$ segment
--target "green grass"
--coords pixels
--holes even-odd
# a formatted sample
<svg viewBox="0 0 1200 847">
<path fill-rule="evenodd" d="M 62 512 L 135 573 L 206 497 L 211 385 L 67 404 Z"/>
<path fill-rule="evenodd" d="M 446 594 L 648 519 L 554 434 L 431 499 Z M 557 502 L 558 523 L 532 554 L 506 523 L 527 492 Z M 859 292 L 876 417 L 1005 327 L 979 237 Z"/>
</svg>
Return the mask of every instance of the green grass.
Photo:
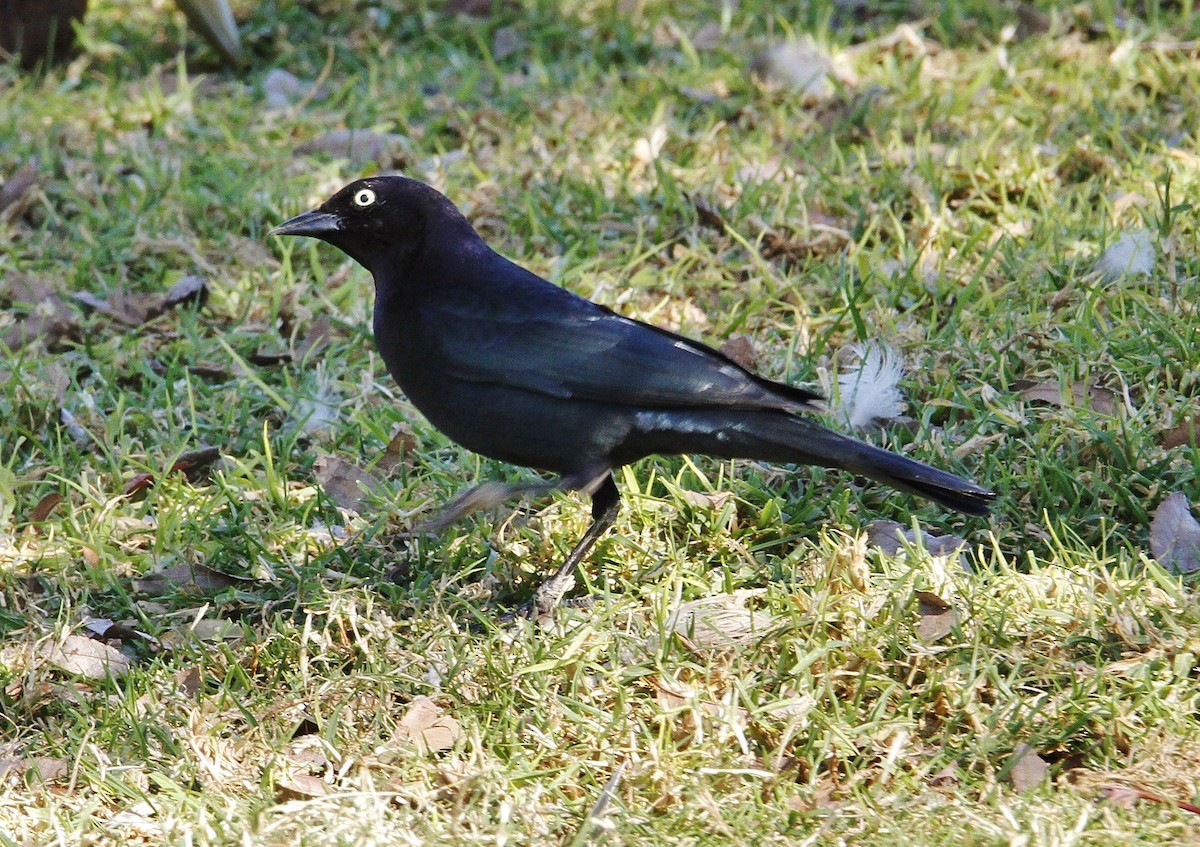
<svg viewBox="0 0 1200 847">
<path fill-rule="evenodd" d="M 0 222 L 0 331 L 45 309 L 21 291 L 60 292 L 77 328 L 6 352 L 0 362 L 0 792 L 0 845 L 51 843 L 1067 845 L 1200 843 L 1196 819 L 1173 801 L 1197 802 L 1200 612 L 1192 586 L 1149 558 L 1152 512 L 1174 490 L 1200 501 L 1196 447 L 1163 448 L 1163 433 L 1197 413 L 1200 336 L 1196 214 L 1200 69 L 1184 41 L 1200 36 L 1190 3 L 1053 8 L 1051 31 L 1013 40 L 1014 8 L 974 2 L 936 4 L 906 32 L 906 4 L 873 4 L 870 15 L 822 3 L 504 3 L 482 21 L 401 3 L 235 3 L 250 63 L 229 73 L 162 3 L 94 2 L 79 58 L 39 76 L 0 67 L 0 177 L 37 156 L 39 185 Z M 999 490 L 993 519 L 968 519 L 836 473 L 697 459 L 651 459 L 619 474 L 626 508 L 582 575 L 595 605 L 564 610 L 551 626 L 498 624 L 503 610 L 527 598 L 587 525 L 587 503 L 567 496 L 465 521 L 435 539 L 404 539 L 418 516 L 477 480 L 525 473 L 472 455 L 438 435 L 399 394 L 370 345 L 370 277 L 332 248 L 265 237 L 270 227 L 379 165 L 291 151 L 320 132 L 346 127 L 402 134 L 402 169 L 445 190 L 499 251 L 583 295 L 713 343 L 746 334 L 767 376 L 816 383 L 854 342 L 882 338 L 903 352 L 910 423 L 870 437 Z M 837 60 L 830 99 L 813 105 L 750 77 L 751 56 L 790 34 L 811 33 Z M 52 647 L 96 618 L 118 621 L 132 670 L 118 680 L 70 677 L 50 662 Z M 72 293 L 155 298 L 186 274 L 205 274 L 211 296 L 132 329 L 72 302 Z M 876 517 L 965 536 L 971 549 L 950 562 L 916 549 L 892 558 L 865 548 L 863 529 Z M 313 461 L 330 453 L 371 470 L 385 485 L 362 515 L 341 511 L 314 480 Z M 1158 253 L 1153 275 L 1104 280 L 1091 271 L 1097 256 L 1127 231 L 1150 230 Z M 1017 381 L 1093 384 L 1116 392 L 1115 413 L 1025 400 Z M 425 750 L 403 723 L 419 696 L 430 696 L 457 726 L 446 749 Z M 958 620 L 936 643 L 921 639 L 918 590 L 952 602 Z M 271 68 L 285 68 L 308 85 L 292 106 L 267 108 L 262 87 Z M 1049 778 L 1022 792 L 1009 777 L 1022 744 L 1049 764 Z M 331 319 L 327 348 L 296 361 L 269 360 L 307 337 L 319 315 Z M 219 446 L 221 461 L 190 479 L 166 472 L 182 453 Z M 1154 791 L 1173 802 L 1111 803 L 1102 795 L 1113 784 Z M 402 422 L 417 442 L 389 469 L 384 449 Z M 494 59 L 495 32 L 508 26 L 522 38 L 516 53 Z M 54 492 L 64 497 L 43 523 L 28 523 L 36 506 Z M 711 637 L 703 622 L 722 608 L 731 640 Z M 149 578 L 191 564 L 199 585 Z M 727 230 L 705 227 L 695 197 L 719 211 Z M 665 136 L 657 159 L 638 158 L 658 127 Z M 154 487 L 122 495 L 139 473 L 155 474 Z M 695 628 L 674 627 L 681 610 L 699 609 Z M 696 36 L 717 24 L 717 48 Z"/>
</svg>

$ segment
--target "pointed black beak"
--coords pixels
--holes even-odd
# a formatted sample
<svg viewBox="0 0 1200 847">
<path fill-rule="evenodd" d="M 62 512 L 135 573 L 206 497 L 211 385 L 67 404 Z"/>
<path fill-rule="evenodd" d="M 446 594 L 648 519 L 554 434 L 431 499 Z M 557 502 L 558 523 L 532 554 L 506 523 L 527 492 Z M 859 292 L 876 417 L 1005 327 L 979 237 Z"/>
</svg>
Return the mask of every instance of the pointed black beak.
<svg viewBox="0 0 1200 847">
<path fill-rule="evenodd" d="M 270 231 L 269 235 L 298 235 L 322 238 L 333 233 L 338 232 L 341 228 L 341 220 L 338 215 L 318 210 L 313 210 L 298 215 L 284 222 Z"/>
</svg>

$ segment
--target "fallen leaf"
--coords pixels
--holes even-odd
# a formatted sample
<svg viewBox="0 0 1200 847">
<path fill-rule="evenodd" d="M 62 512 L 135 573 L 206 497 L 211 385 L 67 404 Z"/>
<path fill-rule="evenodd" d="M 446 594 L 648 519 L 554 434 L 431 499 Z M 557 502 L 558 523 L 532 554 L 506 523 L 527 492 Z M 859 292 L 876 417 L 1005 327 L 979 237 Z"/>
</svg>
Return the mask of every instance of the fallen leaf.
<svg viewBox="0 0 1200 847">
<path fill-rule="evenodd" d="M 517 52 L 525 47 L 526 42 L 514 27 L 504 26 L 496 30 L 493 36 L 492 49 L 492 57 L 494 61 L 499 62 Z"/>
<path fill-rule="evenodd" d="M 281 802 L 292 800 L 307 800 L 328 795 L 331 791 L 331 787 L 319 777 L 295 772 L 276 781 L 276 801 Z"/>
<path fill-rule="evenodd" d="M 1057 407 L 1075 406 L 1088 407 L 1101 414 L 1116 415 L 1121 406 L 1120 396 L 1110 389 L 1087 384 L 1081 381 L 1073 382 L 1068 386 L 1056 381 L 1040 381 L 1018 380 L 1011 385 L 1023 398 L 1032 402 L 1041 402 Z"/>
<path fill-rule="evenodd" d="M 122 496 L 129 497 L 142 493 L 153 487 L 156 481 L 154 474 L 147 472 L 139 472 L 130 478 L 125 484 L 122 489 Z"/>
<path fill-rule="evenodd" d="M 37 157 L 30 157 L 6 180 L 0 190 L 0 220 L 9 219 L 18 215 L 22 212 L 25 206 L 22 202 L 36 185 L 39 177 L 39 163 Z"/>
<path fill-rule="evenodd" d="M 429 697 L 419 696 L 413 700 L 398 725 L 395 739 L 401 741 L 415 744 L 418 750 L 426 753 L 450 749 L 461 735 L 461 727 L 455 719 L 447 714 Z"/>
<path fill-rule="evenodd" d="M 42 497 L 34 508 L 27 519 L 27 523 L 34 524 L 45 522 L 53 511 L 63 500 L 64 496 L 57 492 L 52 492 Z"/>
<path fill-rule="evenodd" d="M 191 699 L 196 699 L 198 695 L 203 688 L 203 676 L 198 667 L 192 666 L 180 670 L 174 676 L 174 680 L 184 694 Z"/>
<path fill-rule="evenodd" d="M 199 275 L 184 275 L 165 294 L 159 308 L 162 312 L 184 304 L 194 304 L 199 307 L 203 306 L 207 300 L 208 294 L 208 281 L 206 277 Z"/>
<path fill-rule="evenodd" d="M 373 475 L 354 464 L 337 456 L 323 455 L 315 460 L 313 468 L 317 480 L 328 497 L 341 508 L 356 512 L 361 511 L 371 495 L 381 491 L 380 483 Z"/>
<path fill-rule="evenodd" d="M 44 782 L 51 782 L 62 778 L 70 773 L 71 767 L 71 762 L 64 758 L 39 756 L 28 758 L 0 758 L 0 780 L 4 780 L 9 774 L 14 774 L 23 778 L 29 775 L 35 776 Z"/>
<path fill-rule="evenodd" d="M 703 26 L 690 39 L 693 47 L 698 51 L 707 51 L 716 49 L 722 45 L 722 29 L 719 23 L 712 21 Z"/>
<path fill-rule="evenodd" d="M 1167 431 L 1163 435 L 1162 445 L 1166 449 L 1171 449 L 1182 446 L 1200 445 L 1200 415 L 1196 415 Z"/>
<path fill-rule="evenodd" d="M 1010 759 L 1013 763 L 1008 772 L 1008 778 L 1016 790 L 1020 792 L 1027 792 L 1037 787 L 1048 779 L 1050 767 L 1031 747 L 1025 744 L 1017 744 Z"/>
<path fill-rule="evenodd" d="M 750 338 L 745 335 L 736 335 L 728 338 L 721 344 L 719 351 L 739 365 L 747 369 L 753 369 L 757 359 L 757 352 Z"/>
<path fill-rule="evenodd" d="M 391 473 L 403 463 L 406 455 L 416 450 L 418 442 L 411 426 L 406 423 L 398 423 L 376 467 L 384 473 Z"/>
<path fill-rule="evenodd" d="M 936 536 L 923 533 L 919 534 L 910 528 L 906 528 L 898 522 L 887 520 L 876 520 L 867 525 L 866 530 L 868 544 L 881 550 L 885 555 L 894 556 L 902 551 L 905 544 L 922 546 L 932 556 L 949 556 L 967 547 L 966 541 L 962 537 L 951 534 Z"/>
<path fill-rule="evenodd" d="M 715 511 L 719 511 L 729 502 L 733 495 L 729 491 L 703 492 L 686 489 L 680 489 L 679 494 L 680 499 L 685 503 L 694 508 Z"/>
<path fill-rule="evenodd" d="M 200 563 L 184 563 L 171 566 L 133 581 L 135 589 L 141 593 L 156 595 L 163 594 L 175 589 L 182 589 L 203 594 L 215 594 L 232 587 L 254 582 L 251 578 L 233 576 L 210 568 Z"/>
<path fill-rule="evenodd" d="M 324 154 L 343 159 L 356 168 L 375 163 L 389 168 L 402 165 L 408 140 L 405 136 L 392 133 L 384 133 L 361 129 L 343 129 L 327 132 L 299 144 L 294 149 L 295 155 Z"/>
<path fill-rule="evenodd" d="M 1200 570 L 1200 525 L 1191 513 L 1188 500 L 1182 492 L 1174 492 L 1162 502 L 1155 512 L 1150 528 L 1150 543 L 1152 555 L 1165 569 L 1184 574 Z"/>
<path fill-rule="evenodd" d="M 443 7 L 443 12 L 447 14 L 458 14 L 480 18 L 485 18 L 490 16 L 492 12 L 493 0 L 448 0 Z"/>
<path fill-rule="evenodd" d="M 914 593 L 918 600 L 918 610 L 920 617 L 916 629 L 916 634 L 921 641 L 928 644 L 935 643 L 950 634 L 959 620 L 952 605 L 934 593 L 919 590 Z"/>
<path fill-rule="evenodd" d="M 929 777 L 929 784 L 934 787 L 954 787 L 958 785 L 960 781 L 957 762 L 952 761 L 945 766 L 935 774 Z"/>
<path fill-rule="evenodd" d="M 700 224 L 720 234 L 724 234 L 727 225 L 720 213 L 713 207 L 709 201 L 698 195 L 691 195 L 691 201 L 694 208 L 697 213 L 697 217 Z"/>
<path fill-rule="evenodd" d="M 171 466 L 170 472 L 183 472 L 187 478 L 192 481 L 199 477 L 199 472 L 209 467 L 221 457 L 219 448 L 205 445 L 182 453 Z"/>
<path fill-rule="evenodd" d="M 104 679 L 110 675 L 114 677 L 121 677 L 128 671 L 131 663 L 129 658 L 117 650 L 106 644 L 80 635 L 68 635 L 61 644 L 54 644 L 46 655 L 47 662 L 62 671 L 90 679 Z"/>
<path fill-rule="evenodd" d="M 285 108 L 294 102 L 301 100 L 313 84 L 301 80 L 293 74 L 281 68 L 273 68 L 265 76 L 262 83 L 263 91 L 268 107 L 275 109 Z"/>
<path fill-rule="evenodd" d="M 293 357 L 296 361 L 300 361 L 323 350 L 329 344 L 331 335 L 331 319 L 327 313 L 323 312 L 316 317 L 305 336 L 297 342 L 293 350 Z"/>
<path fill-rule="evenodd" d="M 756 643 L 774 629 L 777 620 L 770 614 L 745 608 L 746 593 L 727 593 L 709 596 L 681 604 L 673 610 L 667 620 L 667 628 L 685 640 L 692 649 L 699 650 L 726 649 Z"/>
</svg>

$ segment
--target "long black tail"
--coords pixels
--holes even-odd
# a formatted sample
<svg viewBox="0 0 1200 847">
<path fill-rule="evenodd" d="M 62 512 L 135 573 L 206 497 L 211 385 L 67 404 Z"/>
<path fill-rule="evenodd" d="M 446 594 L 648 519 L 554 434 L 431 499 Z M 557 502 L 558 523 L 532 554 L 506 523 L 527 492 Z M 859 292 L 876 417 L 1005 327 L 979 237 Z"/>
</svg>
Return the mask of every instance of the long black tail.
<svg viewBox="0 0 1200 847">
<path fill-rule="evenodd" d="M 800 463 L 840 469 L 864 476 L 899 490 L 915 493 L 967 514 L 986 515 L 995 493 L 970 481 L 919 462 L 832 431 L 809 419 L 783 412 L 759 411 L 706 411 L 679 414 L 675 427 L 669 427 L 671 442 L 646 452 L 692 452 L 731 458 L 756 459 L 784 463 Z M 686 416 L 687 427 L 678 427 Z M 658 437 L 668 434 L 660 429 Z"/>
<path fill-rule="evenodd" d="M 750 434 L 775 448 L 789 451 L 793 461 L 838 468 L 867 477 L 897 489 L 915 493 L 967 514 L 986 515 L 995 493 L 972 482 L 928 465 L 827 429 L 810 420 L 794 416 L 779 416 Z"/>
</svg>

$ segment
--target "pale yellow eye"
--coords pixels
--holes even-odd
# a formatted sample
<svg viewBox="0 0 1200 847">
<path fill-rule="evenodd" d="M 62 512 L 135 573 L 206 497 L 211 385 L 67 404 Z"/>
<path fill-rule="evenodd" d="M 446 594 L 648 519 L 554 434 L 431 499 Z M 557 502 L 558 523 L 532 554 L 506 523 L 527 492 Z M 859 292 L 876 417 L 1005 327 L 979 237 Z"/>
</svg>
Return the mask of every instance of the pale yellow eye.
<svg viewBox="0 0 1200 847">
<path fill-rule="evenodd" d="M 376 195 L 374 191 L 368 188 L 363 188 L 356 192 L 353 198 L 355 204 L 360 207 L 367 207 L 373 204 L 376 199 Z"/>
</svg>

